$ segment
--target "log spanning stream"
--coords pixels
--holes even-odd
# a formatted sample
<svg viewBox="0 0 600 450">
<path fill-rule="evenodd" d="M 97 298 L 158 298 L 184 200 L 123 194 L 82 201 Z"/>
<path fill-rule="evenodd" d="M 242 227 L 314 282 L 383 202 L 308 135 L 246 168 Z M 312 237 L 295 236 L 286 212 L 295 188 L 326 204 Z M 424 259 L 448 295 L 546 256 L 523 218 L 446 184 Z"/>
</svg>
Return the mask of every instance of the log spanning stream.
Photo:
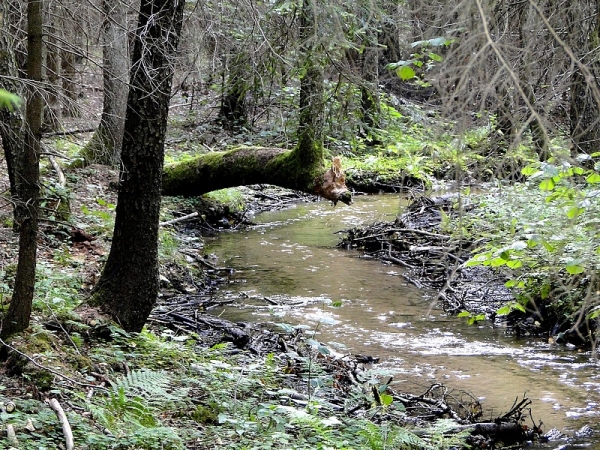
<svg viewBox="0 0 600 450">
<path fill-rule="evenodd" d="M 329 202 L 302 204 L 287 210 L 260 214 L 254 221 L 258 224 L 251 230 L 221 234 L 214 239 L 207 238 L 205 252 L 217 254 L 222 264 L 235 269 L 228 285 L 222 287 L 218 295 L 235 303 L 220 312 L 225 318 L 236 321 L 261 321 L 309 325 L 318 340 L 338 351 L 381 357 L 378 368 L 391 370 L 398 388 L 406 392 L 423 392 L 432 382 L 440 382 L 451 388 L 466 390 L 479 397 L 485 411 L 495 417 L 509 410 L 516 398 L 525 395 L 533 401 L 532 410 L 536 422 L 542 419 L 544 432 L 554 428 L 571 435 L 586 424 L 600 432 L 600 364 L 590 358 L 590 353 L 548 343 L 542 338 L 516 338 L 488 323 L 470 326 L 462 319 L 447 315 L 430 300 L 432 293 L 417 289 L 402 277 L 402 268 L 363 258 L 358 253 L 334 248 L 339 240 L 337 231 L 382 220 L 393 220 L 406 204 L 402 197 L 395 195 L 358 197 L 353 205 L 333 208 Z M 585 447 L 600 449 L 600 444 L 587 442 Z M 341 301 L 341 307 L 331 306 Z"/>
</svg>

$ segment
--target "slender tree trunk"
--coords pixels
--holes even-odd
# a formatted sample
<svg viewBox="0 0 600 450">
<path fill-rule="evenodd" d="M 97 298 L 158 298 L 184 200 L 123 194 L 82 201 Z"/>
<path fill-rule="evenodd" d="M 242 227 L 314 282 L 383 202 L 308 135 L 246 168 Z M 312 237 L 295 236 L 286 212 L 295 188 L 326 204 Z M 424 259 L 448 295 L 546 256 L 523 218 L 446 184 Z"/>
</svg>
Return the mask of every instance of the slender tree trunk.
<svg viewBox="0 0 600 450">
<path fill-rule="evenodd" d="M 238 129 L 247 125 L 248 119 L 248 110 L 246 102 L 246 95 L 249 89 L 248 82 L 250 70 L 249 56 L 244 50 L 239 50 L 233 56 L 228 68 L 229 76 L 224 85 L 223 90 L 219 115 L 221 121 L 227 129 L 232 130 Z"/>
<path fill-rule="evenodd" d="M 361 88 L 361 106 L 362 120 L 367 130 L 368 131 L 379 126 L 378 122 L 380 111 L 380 107 L 378 87 L 379 79 L 379 54 L 376 33 L 370 33 L 365 42 L 365 48 L 362 57 L 362 62 L 361 73 L 363 81 Z M 379 142 L 372 142 L 376 144 Z"/>
<path fill-rule="evenodd" d="M 103 37 L 103 73 L 104 95 L 103 111 L 99 126 L 91 139 L 84 148 L 81 155 L 85 165 L 94 163 L 109 165 L 115 165 L 119 160 L 123 138 L 128 90 L 129 58 L 127 30 L 127 14 L 128 6 L 125 0 L 102 0 L 103 11 L 105 16 L 102 27 Z"/>
<path fill-rule="evenodd" d="M 524 58 L 526 45 L 526 36 L 530 32 L 526 27 L 526 20 L 528 5 L 524 2 L 521 1 L 510 4 L 510 8 L 515 10 L 516 20 L 516 24 L 518 27 L 519 35 L 518 48 L 524 49 L 519 54 L 516 62 L 516 66 L 520 72 L 519 78 L 523 81 L 523 90 L 532 106 L 538 109 L 538 104 L 536 90 L 535 76 L 532 72 L 531 67 L 531 63 Z M 547 135 L 546 129 L 538 117 L 533 117 L 529 126 L 532 138 L 534 148 L 539 157 L 540 161 L 545 161 L 550 157 L 549 150 L 549 139 Z"/>
<path fill-rule="evenodd" d="M 50 0 L 44 6 L 46 20 L 45 47 L 44 57 L 45 63 L 45 74 L 44 78 L 48 87 L 48 93 L 44 110 L 43 127 L 45 131 L 52 131 L 58 129 L 62 118 L 62 102 L 60 97 L 62 90 L 60 53 L 59 32 L 60 15 L 62 14 L 62 5 L 58 2 Z"/>
<path fill-rule="evenodd" d="M 180 36 L 185 2 L 181 0 L 142 0 L 133 49 L 133 62 L 127 108 L 122 154 L 121 182 L 119 190 L 113 239 L 108 259 L 90 302 L 105 308 L 127 331 L 141 331 L 156 301 L 158 290 L 158 228 L 164 145 L 173 72 L 172 59 L 176 51 Z"/>
<path fill-rule="evenodd" d="M 11 111 L 7 109 L 0 109 L 0 134 L 6 162 L 10 185 L 11 196 L 15 206 L 18 198 L 17 184 L 17 167 L 18 157 L 23 148 L 23 120 L 22 113 L 18 108 Z M 5 31 L 0 31 L 0 53 L 0 76 L 6 77 L 3 81 L 3 88 L 14 94 L 21 94 L 21 85 L 17 82 L 18 72 L 14 51 L 14 37 Z M 9 2 L 0 2 L 0 30 L 8 30 L 12 14 L 10 9 L 13 5 Z M 15 230 L 21 220 L 16 216 L 18 209 L 13 207 Z"/>
<path fill-rule="evenodd" d="M 2 323 L 1 335 L 5 337 L 24 330 L 28 327 L 30 318 L 34 292 L 37 244 L 39 188 L 39 162 L 43 101 L 39 87 L 42 81 L 43 31 L 43 17 L 42 2 L 38 0 L 29 0 L 27 9 L 28 31 L 28 43 L 27 66 L 28 78 L 31 82 L 27 96 L 26 115 L 27 128 L 25 133 L 22 162 L 19 166 L 19 197 L 18 208 L 22 210 L 19 216 L 22 220 L 20 231 L 19 254 L 13 294 L 8 311 Z"/>
<path fill-rule="evenodd" d="M 323 154 L 324 89 L 323 85 L 324 79 L 322 64 L 320 60 L 318 48 L 320 45 L 318 41 L 319 37 L 316 32 L 316 12 L 314 0 L 303 0 L 300 16 L 300 36 L 304 68 L 305 72 L 301 80 L 299 106 L 299 121 L 297 155 L 302 163 L 312 164 L 317 160 L 322 160 Z"/>
</svg>

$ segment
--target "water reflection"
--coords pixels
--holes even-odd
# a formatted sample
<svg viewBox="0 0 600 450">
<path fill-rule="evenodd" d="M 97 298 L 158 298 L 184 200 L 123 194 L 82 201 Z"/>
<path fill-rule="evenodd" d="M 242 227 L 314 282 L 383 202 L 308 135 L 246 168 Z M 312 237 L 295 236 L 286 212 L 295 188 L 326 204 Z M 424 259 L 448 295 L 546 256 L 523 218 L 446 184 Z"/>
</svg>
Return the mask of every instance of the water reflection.
<svg viewBox="0 0 600 450">
<path fill-rule="evenodd" d="M 463 319 L 448 316 L 427 298 L 427 292 L 420 291 L 405 281 L 400 268 L 361 258 L 358 254 L 333 248 L 338 241 L 335 231 L 375 221 L 393 220 L 406 202 L 400 196 L 357 197 L 354 206 L 333 208 L 328 202 L 300 206 L 287 210 L 262 214 L 256 220 L 260 222 L 253 230 L 236 233 L 225 233 L 207 243 L 207 251 L 216 253 L 227 265 L 236 269 L 230 284 L 219 294 L 229 298 L 238 298 L 237 307 L 224 310 L 224 315 L 233 320 L 257 320 L 308 324 L 318 339 L 344 351 L 382 357 L 381 367 L 393 370 L 398 388 L 414 391 L 427 386 L 434 380 L 442 382 L 452 388 L 465 389 L 480 397 L 485 408 L 497 415 L 508 410 L 516 398 L 525 395 L 532 399 L 534 418 L 544 422 L 544 428 L 576 429 L 585 423 L 596 424 L 600 410 L 600 376 L 597 363 L 589 359 L 590 355 L 536 340 L 516 340 L 488 324 L 467 327 Z M 262 301 L 266 295 L 271 301 Z"/>
</svg>

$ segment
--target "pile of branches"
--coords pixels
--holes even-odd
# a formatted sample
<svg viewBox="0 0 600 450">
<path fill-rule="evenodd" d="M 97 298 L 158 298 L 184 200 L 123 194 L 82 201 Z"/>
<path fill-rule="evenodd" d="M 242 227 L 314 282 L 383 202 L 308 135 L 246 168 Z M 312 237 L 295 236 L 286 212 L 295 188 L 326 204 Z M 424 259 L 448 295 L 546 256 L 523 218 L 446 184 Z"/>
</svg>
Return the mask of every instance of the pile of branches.
<svg viewBox="0 0 600 450">
<path fill-rule="evenodd" d="M 513 300 L 512 294 L 504 285 L 506 279 L 486 267 L 466 267 L 462 265 L 471 257 L 471 250 L 477 245 L 468 239 L 454 237 L 443 232 L 441 227 L 442 219 L 458 213 L 457 203 L 459 199 L 455 194 L 432 198 L 420 197 L 409 206 L 406 211 L 393 222 L 378 222 L 366 227 L 345 230 L 346 235 L 338 245 L 342 248 L 362 250 L 365 256 L 403 267 L 403 277 L 419 288 L 431 288 L 437 291 L 437 297 L 447 312 L 456 313 L 465 310 L 478 313 L 493 318 L 497 309 L 505 303 Z"/>
</svg>

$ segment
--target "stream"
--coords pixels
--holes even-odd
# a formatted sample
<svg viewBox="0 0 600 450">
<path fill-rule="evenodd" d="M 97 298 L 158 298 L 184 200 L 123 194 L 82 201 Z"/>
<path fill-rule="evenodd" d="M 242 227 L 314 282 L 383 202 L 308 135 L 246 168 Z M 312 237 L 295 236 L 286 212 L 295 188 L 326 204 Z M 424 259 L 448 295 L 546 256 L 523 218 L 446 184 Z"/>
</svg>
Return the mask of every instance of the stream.
<svg viewBox="0 0 600 450">
<path fill-rule="evenodd" d="M 490 323 L 469 326 L 464 319 L 447 315 L 432 301 L 433 293 L 418 289 L 402 278 L 402 268 L 363 258 L 359 253 L 334 248 L 339 240 L 337 231 L 377 221 L 392 221 L 406 205 L 406 200 L 399 195 L 357 196 L 353 205 L 333 207 L 329 202 L 303 204 L 281 211 L 262 213 L 253 220 L 257 225 L 250 230 L 220 234 L 213 238 L 206 238 L 205 252 L 217 255 L 222 264 L 236 270 L 218 293 L 219 299 L 235 299 L 234 305 L 212 313 L 234 321 L 259 321 L 308 325 L 315 338 L 337 351 L 381 357 L 381 362 L 374 367 L 393 372 L 395 389 L 416 394 L 423 392 L 432 383 L 439 382 L 451 388 L 469 391 L 479 399 L 487 415 L 497 416 L 508 411 L 516 399 L 525 396 L 532 400 L 532 413 L 536 422 L 543 421 L 543 431 L 556 428 L 570 435 L 586 424 L 597 430 L 600 414 L 600 378 L 599 363 L 589 358 L 591 353 L 549 343 L 539 338 L 516 338 Z M 582 443 L 586 448 L 600 449 L 600 442 L 588 442 Z M 551 442 L 543 448 L 557 448 L 558 443 Z M 266 297 L 283 306 L 268 304 Z"/>
</svg>

